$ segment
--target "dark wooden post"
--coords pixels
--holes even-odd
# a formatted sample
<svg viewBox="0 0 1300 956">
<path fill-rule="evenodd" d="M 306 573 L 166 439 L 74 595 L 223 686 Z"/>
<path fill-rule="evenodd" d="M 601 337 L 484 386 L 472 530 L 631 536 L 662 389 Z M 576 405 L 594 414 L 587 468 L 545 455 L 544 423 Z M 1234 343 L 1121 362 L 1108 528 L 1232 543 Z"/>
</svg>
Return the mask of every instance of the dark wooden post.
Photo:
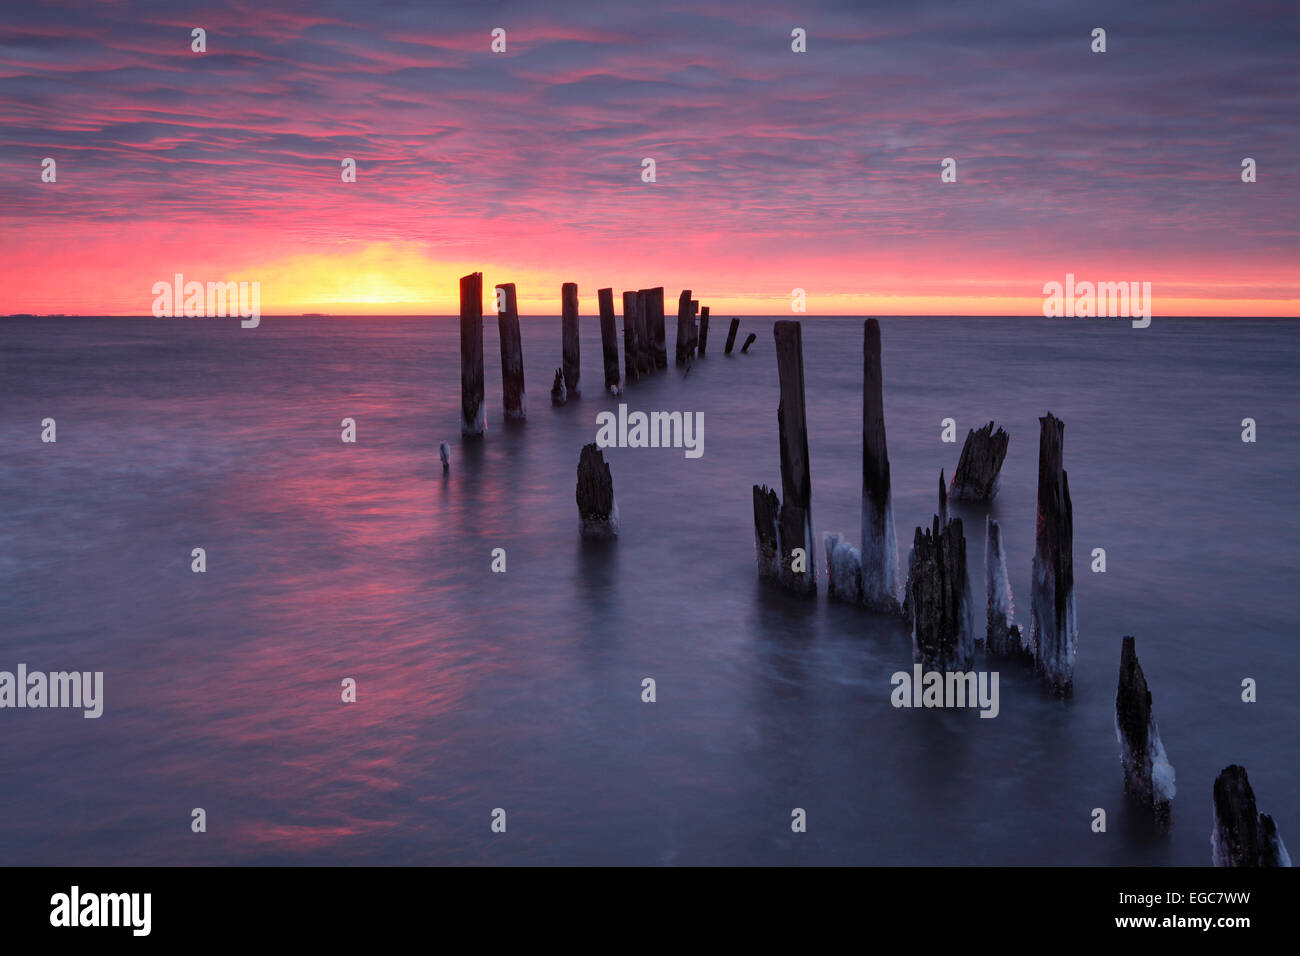
<svg viewBox="0 0 1300 956">
<path fill-rule="evenodd" d="M 952 482 L 951 495 L 954 500 L 990 502 L 997 493 L 1000 472 L 1007 450 L 1009 435 L 1001 428 L 993 432 L 994 423 L 990 422 L 979 430 L 970 430 L 966 438 Z"/>
<path fill-rule="evenodd" d="M 581 396 L 580 377 L 580 350 L 578 304 L 578 289 L 576 283 L 564 283 L 562 287 L 562 362 L 564 381 L 568 398 L 572 399 Z"/>
<path fill-rule="evenodd" d="M 604 385 L 607 392 L 614 396 L 621 394 L 618 348 L 615 314 L 611 288 L 598 289 L 598 296 L 604 370 Z"/>
<path fill-rule="evenodd" d="M 640 363 L 638 359 L 641 349 L 639 333 L 644 324 L 638 321 L 638 293 L 625 290 L 622 294 L 625 355 L 624 356 L 625 382 L 634 383 L 640 379 Z"/>
<path fill-rule="evenodd" d="M 637 291 L 636 296 L 636 320 L 637 354 L 636 358 L 639 374 L 642 378 L 647 377 L 654 371 L 654 362 L 647 316 L 647 310 L 649 306 L 649 295 L 647 291 Z"/>
<path fill-rule="evenodd" d="M 1169 763 L 1152 712 L 1152 698 L 1135 650 L 1135 639 L 1126 635 L 1123 639 L 1116 703 L 1116 733 L 1121 749 L 1121 759 L 1126 791 L 1134 797 L 1160 821 L 1168 821 L 1171 801 L 1175 791 L 1175 776 L 1173 767 Z"/>
<path fill-rule="evenodd" d="M 1220 772 L 1213 785 L 1213 824 L 1211 839 L 1213 864 L 1217 867 L 1267 867 L 1290 866 L 1290 860 L 1271 816 L 1257 813 L 1256 800 L 1245 769 L 1238 765 L 1230 765 Z"/>
<path fill-rule="evenodd" d="M 664 303 L 664 290 L 661 286 L 646 290 L 646 317 L 648 333 L 648 346 L 650 350 L 654 369 L 667 369 Z"/>
<path fill-rule="evenodd" d="M 706 352 L 709 325 L 710 307 L 703 307 L 700 314 L 699 325 L 698 355 L 703 357 Z"/>
<path fill-rule="evenodd" d="M 683 290 L 679 297 L 679 302 L 676 332 L 676 339 L 675 364 L 680 366 L 687 363 L 689 345 L 691 338 L 694 321 L 694 313 L 692 309 L 691 290 Z"/>
<path fill-rule="evenodd" d="M 741 349 L 742 354 L 746 354 L 753 343 L 756 339 L 756 333 L 750 333 L 747 337 Z"/>
<path fill-rule="evenodd" d="M 973 637 L 968 626 L 967 579 L 965 542 L 961 518 L 955 518 L 942 527 L 936 514 L 929 529 L 916 528 L 912 552 L 912 572 L 909 584 L 913 625 L 914 660 L 928 669 L 943 672 L 968 671 L 973 667 Z"/>
<path fill-rule="evenodd" d="M 739 326 L 739 318 L 733 317 L 730 322 L 730 325 L 725 345 L 724 354 L 729 355 L 731 354 Z"/>
<path fill-rule="evenodd" d="M 501 354 L 504 410 L 506 419 L 524 420 L 526 413 L 524 374 L 521 338 L 516 299 L 516 287 L 512 282 L 497 285 L 498 324 Z"/>
<path fill-rule="evenodd" d="M 694 359 L 697 349 L 699 332 L 697 322 L 697 317 L 699 313 L 699 301 L 692 299 L 691 304 L 691 319 L 689 329 L 688 356 L 688 364 Z"/>
<path fill-rule="evenodd" d="M 580 533 L 585 538 L 609 538 L 617 536 L 619 529 L 618 507 L 615 501 L 610 469 L 596 443 L 588 443 L 581 451 L 577 472 L 576 499 L 580 517 Z"/>
<path fill-rule="evenodd" d="M 782 539 L 781 567 L 788 587 L 803 593 L 814 593 L 816 589 L 813 524 L 811 514 L 811 486 L 805 406 L 805 395 L 800 322 L 780 319 L 774 326 L 780 394 L 778 415 L 781 455 L 782 495 L 781 523 Z M 795 566 L 796 549 L 802 549 L 802 571 Z"/>
<path fill-rule="evenodd" d="M 864 322 L 864 350 L 862 496 L 861 535 L 862 599 L 867 606 L 879 612 L 899 613 L 899 577 L 896 534 L 892 509 L 891 473 L 887 447 L 883 407 L 883 377 L 881 335 L 878 320 L 871 318 Z"/>
<path fill-rule="evenodd" d="M 1035 666 L 1051 691 L 1059 697 L 1071 693 L 1078 635 L 1074 593 L 1072 508 L 1067 475 L 1063 468 L 1063 422 L 1049 414 L 1041 419 L 1037 505 L 1036 545 L 1032 572 L 1030 642 L 1034 650 Z"/>
<path fill-rule="evenodd" d="M 486 430 L 484 402 L 484 376 L 482 326 L 482 274 L 477 272 L 460 278 L 460 332 L 462 395 L 462 436 L 475 437 L 483 435 Z"/>
</svg>

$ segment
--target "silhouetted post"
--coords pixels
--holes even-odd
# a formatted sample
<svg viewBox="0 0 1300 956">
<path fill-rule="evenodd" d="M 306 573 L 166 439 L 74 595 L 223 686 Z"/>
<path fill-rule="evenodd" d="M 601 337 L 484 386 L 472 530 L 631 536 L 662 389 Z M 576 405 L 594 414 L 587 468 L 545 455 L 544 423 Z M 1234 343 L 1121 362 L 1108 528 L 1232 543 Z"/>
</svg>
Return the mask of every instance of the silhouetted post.
<svg viewBox="0 0 1300 956">
<path fill-rule="evenodd" d="M 482 274 L 477 272 L 460 278 L 460 333 L 462 393 L 462 436 L 475 437 L 485 434 L 483 341 L 482 336 Z"/>
<path fill-rule="evenodd" d="M 575 398 L 580 396 L 580 351 L 578 305 L 578 289 L 576 283 L 564 283 L 562 287 L 562 354 L 564 381 L 568 397 Z"/>
<path fill-rule="evenodd" d="M 1171 800 L 1175 794 L 1175 773 L 1167 758 L 1152 712 L 1152 698 L 1135 651 L 1135 638 L 1126 635 L 1123 639 L 1116 703 L 1115 729 L 1119 744 L 1126 791 L 1161 822 L 1168 821 Z"/>
<path fill-rule="evenodd" d="M 624 335 L 624 355 L 625 383 L 636 383 L 640 377 L 640 365 L 638 358 L 641 348 L 638 336 L 640 328 L 645 327 L 638 320 L 637 316 L 639 301 L 637 292 L 625 291 L 622 295 Z"/>
<path fill-rule="evenodd" d="M 802 593 L 812 593 L 816 591 L 815 564 L 812 554 L 814 539 L 811 511 L 811 485 L 805 407 L 805 395 L 800 322 L 791 320 L 780 320 L 774 326 L 780 393 L 778 420 L 781 454 L 782 494 L 781 523 L 781 569 L 787 586 Z M 802 551 L 802 561 L 798 562 L 797 548 Z"/>
<path fill-rule="evenodd" d="M 728 355 L 732 354 L 732 350 L 739 326 L 739 318 L 733 317 L 730 322 L 730 326 L 725 345 L 724 354 Z"/>
<path fill-rule="evenodd" d="M 1036 543 L 1031 582 L 1030 643 L 1034 650 L 1035 666 L 1049 688 L 1059 697 L 1071 693 L 1078 635 L 1074 593 L 1072 553 L 1073 539 L 1072 510 L 1067 475 L 1063 468 L 1063 423 L 1049 413 L 1039 421 L 1041 425 L 1037 501 Z"/>
<path fill-rule="evenodd" d="M 516 287 L 512 282 L 497 285 L 498 319 L 503 385 L 504 412 L 507 419 L 523 420 L 526 414 L 523 360 L 521 338 L 516 299 Z"/>
<path fill-rule="evenodd" d="M 703 307 L 700 314 L 699 325 L 698 355 L 702 357 L 706 352 L 709 323 L 710 311 L 710 307 Z"/>
<path fill-rule="evenodd" d="M 1009 435 L 1001 428 L 993 432 L 994 423 L 990 422 L 979 430 L 970 430 L 966 438 L 952 482 L 951 495 L 954 500 L 991 501 L 997 492 L 1000 472 L 1007 450 Z"/>
<path fill-rule="evenodd" d="M 743 345 L 741 350 L 743 354 L 747 353 L 750 347 L 756 339 L 756 333 L 750 333 L 747 337 Z"/>
<path fill-rule="evenodd" d="M 879 612 L 899 613 L 899 577 L 896 534 L 892 509 L 891 473 L 887 447 L 883 407 L 883 377 L 881 337 L 878 320 L 871 318 L 864 322 L 864 348 L 862 495 L 861 530 L 861 599 L 866 606 Z"/>
<path fill-rule="evenodd" d="M 563 368 L 556 368 L 552 389 L 550 394 L 553 406 L 564 406 L 567 402 L 567 392 L 564 380 Z"/>
<path fill-rule="evenodd" d="M 661 286 L 646 290 L 646 319 L 648 334 L 648 345 L 650 349 L 654 369 L 667 369 L 664 303 L 664 290 Z"/>
<path fill-rule="evenodd" d="M 589 443 L 582 448 L 577 471 L 576 500 L 580 516 L 580 533 L 585 538 L 609 538 L 617 536 L 619 529 L 618 507 L 615 501 L 610 470 L 601 452 L 595 443 Z"/>
<path fill-rule="evenodd" d="M 611 288 L 598 289 L 598 297 L 604 371 L 604 383 L 606 391 L 611 395 L 618 396 L 621 392 L 616 322 Z"/>
<path fill-rule="evenodd" d="M 689 329 L 688 358 L 688 362 L 695 357 L 697 349 L 699 332 L 697 322 L 697 318 L 700 309 L 698 300 L 691 300 L 691 319 Z"/>
<path fill-rule="evenodd" d="M 689 350 L 694 322 L 694 315 L 690 290 L 683 290 L 679 297 L 678 317 L 677 317 L 675 362 L 678 366 L 686 364 L 689 354 Z"/>
<path fill-rule="evenodd" d="M 1256 800 L 1245 769 L 1238 765 L 1230 765 L 1220 772 L 1213 785 L 1213 824 L 1211 839 L 1213 865 L 1217 867 L 1288 867 L 1292 864 L 1271 816 L 1257 813 Z"/>
<path fill-rule="evenodd" d="M 650 340 L 650 334 L 647 320 L 648 292 L 639 290 L 636 294 L 636 316 L 637 358 L 638 372 L 642 378 L 650 376 L 654 369 L 654 362 Z"/>
</svg>

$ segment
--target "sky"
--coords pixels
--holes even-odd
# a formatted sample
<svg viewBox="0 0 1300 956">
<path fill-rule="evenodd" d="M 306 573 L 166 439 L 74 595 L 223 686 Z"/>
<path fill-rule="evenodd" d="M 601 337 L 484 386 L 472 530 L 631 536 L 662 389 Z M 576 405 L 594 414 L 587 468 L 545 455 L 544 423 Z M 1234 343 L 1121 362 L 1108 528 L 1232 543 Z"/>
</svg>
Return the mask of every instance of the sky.
<svg viewBox="0 0 1300 956">
<path fill-rule="evenodd" d="M 149 314 L 157 281 L 259 281 L 262 313 L 455 314 L 459 275 L 481 270 L 485 287 L 515 281 L 521 314 L 558 314 L 562 282 L 578 282 L 583 314 L 596 313 L 596 289 L 689 288 L 715 314 L 785 314 L 801 288 L 809 314 L 1040 315 L 1048 281 L 1151 282 L 1154 315 L 1300 316 L 1300 4 L 1292 0 L 1140 2 L 666 2 L 209 2 L 3 4 L 0 37 L 0 313 Z M 193 27 L 206 30 L 206 53 L 191 51 Z M 342 182 L 342 159 L 356 159 L 356 183 Z M 957 182 L 941 182 L 943 159 L 955 159 Z M 1106 53 L 1091 52 L 1095 27 L 1106 30 Z M 1256 183 L 1241 181 L 1245 157 L 1256 160 Z M 792 51 L 794 28 L 806 30 L 806 53 Z M 491 51 L 493 29 L 505 29 L 505 52 Z M 55 160 L 56 182 L 41 181 L 45 158 Z M 643 182 L 644 159 L 654 159 L 655 182 Z"/>
</svg>

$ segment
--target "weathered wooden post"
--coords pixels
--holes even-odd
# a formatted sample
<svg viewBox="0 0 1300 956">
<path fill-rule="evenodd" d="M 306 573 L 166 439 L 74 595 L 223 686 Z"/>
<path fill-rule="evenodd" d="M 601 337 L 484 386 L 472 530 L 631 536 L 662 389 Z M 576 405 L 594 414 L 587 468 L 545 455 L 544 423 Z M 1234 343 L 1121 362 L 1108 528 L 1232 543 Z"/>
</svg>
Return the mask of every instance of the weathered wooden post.
<svg viewBox="0 0 1300 956">
<path fill-rule="evenodd" d="M 654 369 L 667 369 L 664 299 L 664 289 L 660 287 L 644 290 L 647 294 L 646 301 L 646 319 L 648 334 L 648 347 L 651 353 Z"/>
<path fill-rule="evenodd" d="M 649 376 L 654 370 L 653 352 L 650 342 L 650 333 L 647 318 L 647 310 L 649 306 L 649 296 L 648 291 L 637 291 L 636 296 L 636 334 L 638 347 L 636 360 L 640 377 L 644 378 Z"/>
<path fill-rule="evenodd" d="M 551 391 L 551 401 L 554 406 L 564 406 L 567 402 L 567 390 L 565 385 L 563 369 L 557 367 Z"/>
<path fill-rule="evenodd" d="M 507 419 L 523 420 L 526 416 L 524 374 L 521 338 L 516 299 L 516 288 L 514 283 L 504 283 L 496 286 L 496 291 L 503 385 L 504 412 Z"/>
<path fill-rule="evenodd" d="M 986 538 L 985 561 L 987 612 L 987 623 L 986 634 L 988 651 L 992 655 L 1000 657 L 1029 657 L 1028 649 L 1023 646 L 1020 628 L 1011 622 L 1013 603 L 1013 596 L 1007 569 L 1007 562 L 999 523 L 986 515 Z"/>
<path fill-rule="evenodd" d="M 1220 772 L 1213 785 L 1213 824 L 1211 839 L 1213 865 L 1217 867 L 1288 867 L 1292 864 L 1271 816 L 1258 813 L 1254 794 L 1245 769 L 1238 765 L 1230 765 Z"/>
<path fill-rule="evenodd" d="M 753 343 L 756 339 L 756 333 L 750 333 L 747 337 L 741 349 L 742 354 L 746 354 Z"/>
<path fill-rule="evenodd" d="M 697 321 L 700 309 L 698 300 L 691 299 L 691 319 L 689 329 L 688 356 L 688 364 L 696 357 L 698 343 L 699 331 Z"/>
<path fill-rule="evenodd" d="M 739 325 L 739 319 L 734 316 L 731 320 L 724 351 L 724 354 L 731 355 Z"/>
<path fill-rule="evenodd" d="M 994 498 L 998 489 L 1000 472 L 1007 450 L 1009 435 L 1001 428 L 993 432 L 994 423 L 990 422 L 978 431 L 973 429 L 968 432 L 951 485 L 951 497 L 955 500 L 964 500 L 988 502 Z"/>
<path fill-rule="evenodd" d="M 622 293 L 624 338 L 624 378 L 626 383 L 636 383 L 640 377 L 640 365 L 638 358 L 641 348 L 639 337 L 639 331 L 642 326 L 638 321 L 637 314 L 639 301 L 637 292 L 626 291 Z"/>
<path fill-rule="evenodd" d="M 581 396 L 580 377 L 580 349 L 578 303 L 578 289 L 576 283 L 564 283 L 562 287 L 562 363 L 565 386 L 568 398 L 575 398 Z"/>
<path fill-rule="evenodd" d="M 974 651 L 966 592 L 967 578 L 965 542 L 961 518 L 955 518 L 942 526 L 936 514 L 929 529 L 916 528 L 912 551 L 913 570 L 910 582 L 914 661 L 931 670 L 943 672 L 968 671 L 973 667 Z"/>
<path fill-rule="evenodd" d="M 781 568 L 789 588 L 810 595 L 816 591 L 815 562 L 812 556 L 814 537 L 811 513 L 811 485 L 807 435 L 801 332 L 801 323 L 793 320 L 779 320 L 774 326 L 780 394 L 777 416 L 781 450 L 782 496 L 781 521 Z"/>
<path fill-rule="evenodd" d="M 706 352 L 710 312 L 710 307 L 705 306 L 701 310 L 699 322 L 698 355 L 703 357 Z"/>
<path fill-rule="evenodd" d="M 877 319 L 871 318 L 864 322 L 863 448 L 862 475 L 861 550 L 862 601 L 877 612 L 899 613 L 899 577 L 897 548 L 892 503 L 891 478 L 883 410 L 883 375 L 880 327 Z"/>
<path fill-rule="evenodd" d="M 585 538 L 611 538 L 617 536 L 619 529 L 618 509 L 614 496 L 611 473 L 602 453 L 595 443 L 588 443 L 581 451 L 577 472 L 576 499 L 580 517 L 580 533 Z"/>
<path fill-rule="evenodd" d="M 481 437 L 486 431 L 484 400 L 484 374 L 482 328 L 482 273 L 477 272 L 460 278 L 460 334 L 462 394 L 462 415 L 461 430 L 464 437 Z"/>
<path fill-rule="evenodd" d="M 1049 413 L 1040 419 L 1041 426 L 1037 500 L 1036 546 L 1032 569 L 1031 588 L 1030 641 L 1034 651 L 1035 666 L 1051 691 L 1059 697 L 1071 693 L 1078 636 L 1074 591 L 1072 506 L 1068 486 L 1068 477 L 1062 466 L 1064 423 Z"/>
<path fill-rule="evenodd" d="M 676 332 L 675 353 L 675 364 L 679 366 L 687 363 L 690 343 L 693 332 L 694 315 L 690 290 L 684 290 L 680 293 Z"/>
<path fill-rule="evenodd" d="M 1135 651 L 1135 639 L 1126 635 L 1123 639 L 1116 703 L 1115 729 L 1119 744 L 1126 791 L 1154 815 L 1156 821 L 1167 822 L 1170 812 L 1170 805 L 1176 791 L 1174 768 L 1170 765 L 1152 713 L 1152 698 Z"/>
<path fill-rule="evenodd" d="M 611 288 L 598 289 L 598 297 L 604 371 L 604 387 L 611 396 L 619 396 L 622 391 L 620 380 L 617 336 L 615 314 Z"/>
</svg>

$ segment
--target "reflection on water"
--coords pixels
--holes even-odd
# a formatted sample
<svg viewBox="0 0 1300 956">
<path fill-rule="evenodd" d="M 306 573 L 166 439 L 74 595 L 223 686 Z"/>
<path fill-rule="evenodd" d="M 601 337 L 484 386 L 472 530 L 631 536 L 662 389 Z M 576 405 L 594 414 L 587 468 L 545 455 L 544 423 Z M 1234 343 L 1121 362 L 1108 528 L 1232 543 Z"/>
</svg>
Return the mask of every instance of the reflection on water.
<svg viewBox="0 0 1300 956">
<path fill-rule="evenodd" d="M 544 386 L 559 357 L 559 319 L 523 321 L 530 419 L 507 429 L 495 369 L 489 361 L 487 440 L 460 441 L 457 324 L 439 320 L 265 320 L 255 332 L 219 320 L 8 322 L 1 326 L 0 668 L 104 670 L 106 712 L 0 711 L 0 854 L 8 863 L 1171 863 L 1208 864 L 1209 787 L 1221 766 L 1240 761 L 1284 836 L 1300 828 L 1292 738 L 1300 704 L 1278 689 L 1245 706 L 1236 692 L 1243 675 L 1263 680 L 1295 667 L 1296 597 L 1288 575 L 1300 554 L 1291 498 L 1298 399 L 1294 335 L 1283 322 L 1158 322 L 1140 334 L 1118 323 L 1015 320 L 883 320 L 887 419 L 902 560 L 914 526 L 932 514 L 939 468 L 952 470 L 960 447 L 939 442 L 941 419 L 955 417 L 961 434 L 994 418 L 1012 434 L 1000 497 L 990 506 L 953 505 L 966 523 L 974 592 L 981 596 L 984 514 L 1002 523 L 1019 615 L 1027 615 L 1039 414 L 1062 416 L 1075 512 L 1080 648 L 1074 700 L 1055 702 L 1020 667 L 1001 667 L 1001 715 L 891 708 L 889 675 L 911 664 L 906 627 L 819 599 L 803 602 L 759 585 L 754 568 L 750 484 L 779 480 L 770 320 L 742 320 L 760 338 L 748 356 L 714 356 L 631 387 L 630 409 L 703 411 L 707 420 L 705 456 L 692 461 L 673 449 L 608 449 L 623 532 L 612 546 L 581 542 L 573 493 L 578 453 L 613 400 L 601 395 L 598 323 L 584 320 L 585 397 L 559 410 L 548 406 Z M 857 534 L 860 495 L 861 321 L 808 320 L 804 333 L 815 530 Z M 1153 834 L 1124 803 L 1112 714 L 1121 638 L 1134 633 L 1179 786 L 1170 833 Z M 1260 423 L 1260 442 L 1243 446 L 1238 422 L 1248 414 Z M 1109 810 L 1110 836 L 1089 832 L 1091 808 Z M 1107 548 L 1107 574 L 1087 572 L 1091 548 Z M 43 417 L 58 420 L 58 443 L 38 441 Z M 492 808 L 508 810 L 507 834 L 489 832 Z M 207 810 L 208 833 L 189 832 L 192 808 Z M 191 548 L 206 548 L 207 573 L 190 573 Z M 808 833 L 790 832 L 791 808 L 807 810 Z M 339 441 L 343 417 L 357 420 L 357 444 Z M 341 703 L 341 681 L 356 679 L 357 703 Z M 657 702 L 641 703 L 641 680 L 655 678 Z M 506 550 L 507 573 L 491 572 L 491 550 Z M 453 447 L 449 472 L 437 460 L 440 439 Z M 486 355 L 496 355 L 496 328 L 485 324 Z"/>
</svg>

